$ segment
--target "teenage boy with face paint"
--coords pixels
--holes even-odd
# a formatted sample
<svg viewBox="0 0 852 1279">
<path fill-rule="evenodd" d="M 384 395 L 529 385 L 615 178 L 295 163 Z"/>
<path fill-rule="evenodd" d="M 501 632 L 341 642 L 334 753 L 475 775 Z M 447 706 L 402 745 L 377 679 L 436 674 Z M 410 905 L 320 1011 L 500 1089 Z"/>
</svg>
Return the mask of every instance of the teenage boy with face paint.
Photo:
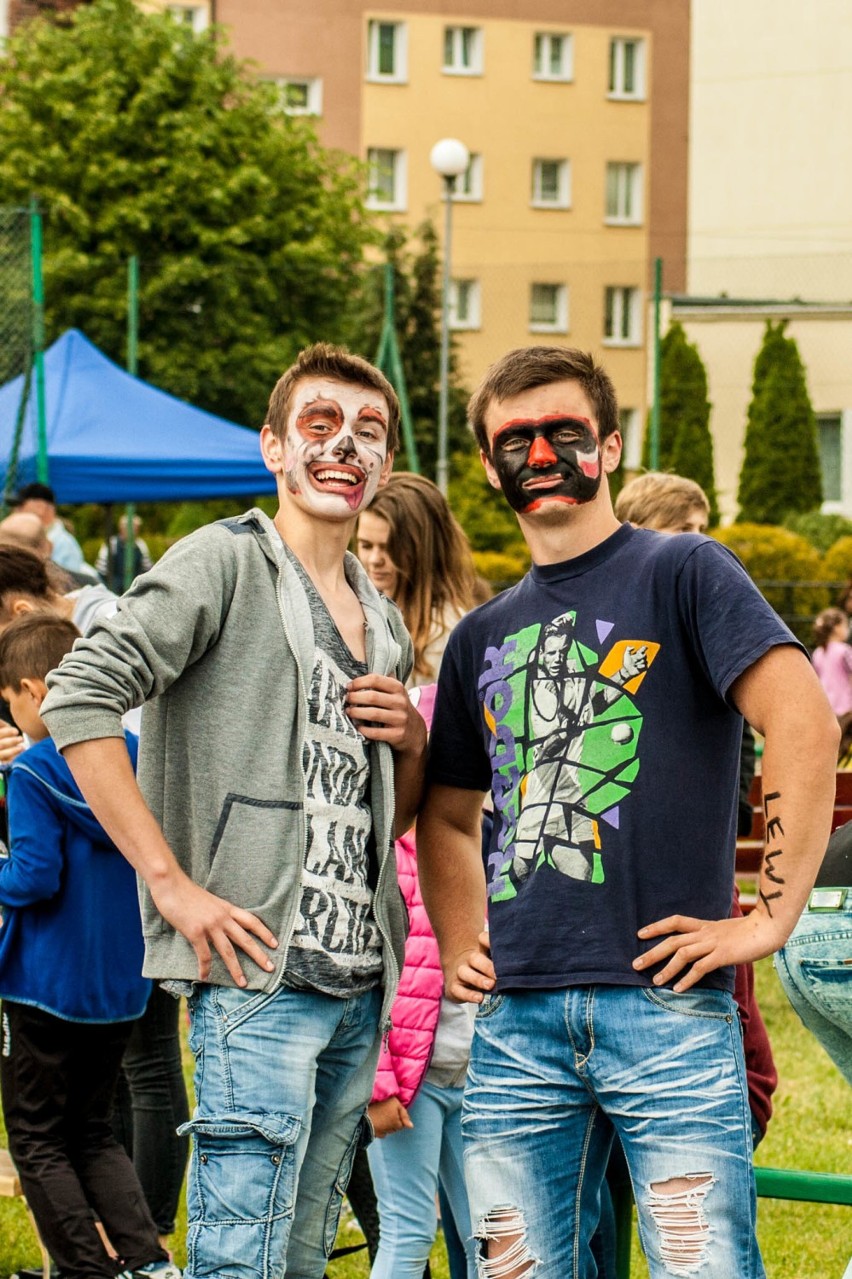
<svg viewBox="0 0 852 1279">
<path fill-rule="evenodd" d="M 424 900 L 441 947 L 448 994 L 479 1005 L 463 1115 L 466 1174 L 483 1279 L 590 1279 L 598 1273 L 589 1242 L 599 1218 L 599 1193 L 614 1125 L 628 1159 L 651 1276 L 756 1279 L 765 1275 L 755 1239 L 750 1123 L 733 988 L 733 965 L 769 954 L 784 942 L 807 896 L 831 822 L 837 728 L 803 651 L 723 546 L 699 534 L 672 537 L 617 522 L 607 484 L 622 452 L 615 392 L 608 375 L 581 351 L 543 347 L 513 351 L 489 370 L 470 403 L 469 415 L 489 481 L 514 508 L 534 563 L 523 582 L 471 613 L 456 627 L 443 660 L 430 749 L 428 797 L 418 822 L 419 869 Z M 738 760 L 743 715 L 765 735 L 764 784 L 768 846 L 758 906 L 748 918 L 729 918 L 734 861 Z M 491 848 L 481 857 L 479 812 L 490 789 L 495 817 Z"/>
<path fill-rule="evenodd" d="M 141 877 L 147 975 L 188 993 L 198 1101 L 192 1120 L 187 1275 L 322 1277 L 329 1252 L 401 964 L 405 927 L 392 840 L 410 825 L 421 791 L 425 730 L 404 689 L 413 654 L 397 608 L 378 594 L 348 546 L 359 513 L 389 476 L 398 435 L 398 404 L 391 385 L 373 366 L 336 348 L 320 344 L 304 352 L 274 388 L 259 447 L 276 480 L 280 507 L 272 521 L 259 510 L 211 525 L 182 540 L 122 598 L 116 616 L 98 626 L 51 676 L 43 714 L 92 808 Z M 144 702 L 138 789 L 119 735 L 121 714 Z"/>
</svg>

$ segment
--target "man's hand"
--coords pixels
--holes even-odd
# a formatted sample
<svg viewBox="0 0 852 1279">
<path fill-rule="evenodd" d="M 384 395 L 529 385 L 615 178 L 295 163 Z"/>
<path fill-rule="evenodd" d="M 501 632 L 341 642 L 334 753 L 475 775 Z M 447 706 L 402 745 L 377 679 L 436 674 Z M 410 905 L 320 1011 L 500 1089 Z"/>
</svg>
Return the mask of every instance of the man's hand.
<svg viewBox="0 0 852 1279">
<path fill-rule="evenodd" d="M 447 997 L 457 1002 L 466 1002 L 481 1003 L 485 994 L 492 990 L 496 982 L 495 968 L 491 959 L 488 931 L 484 930 L 478 937 L 478 947 L 461 952 L 444 965 L 445 991 Z"/>
<path fill-rule="evenodd" d="M 0 764 L 9 764 L 25 749 L 25 743 L 22 735 L 16 728 L 4 721 L 0 721 Z"/>
<path fill-rule="evenodd" d="M 652 978 L 654 985 L 664 985 L 681 973 L 673 988 L 678 993 L 688 990 L 704 976 L 720 967 L 754 961 L 772 953 L 784 943 L 787 934 L 767 914 L 757 909 L 747 916 L 711 921 L 677 915 L 666 918 L 639 930 L 638 936 L 644 940 L 666 935 L 666 939 L 633 961 L 633 969 L 642 971 L 668 960 L 664 968 Z"/>
<path fill-rule="evenodd" d="M 385 741 L 397 752 L 419 755 L 425 750 L 426 738 L 425 722 L 412 703 L 403 684 L 394 678 L 375 674 L 355 678 L 347 687 L 345 708 L 348 714 L 363 735 L 370 740 Z"/>
<path fill-rule="evenodd" d="M 412 1129 L 414 1127 L 407 1110 L 396 1095 L 379 1102 L 372 1103 L 368 1106 L 367 1114 L 374 1131 L 375 1137 L 379 1139 L 404 1128 Z"/>
<path fill-rule="evenodd" d="M 165 883 L 150 885 L 153 899 L 159 911 L 192 945 L 197 957 L 199 981 L 207 981 L 211 967 L 211 946 L 219 953 L 231 976 L 238 986 L 245 987 L 247 983 L 236 954 L 235 946 L 239 948 L 263 970 L 270 973 L 275 965 L 254 938 L 259 938 L 265 946 L 274 949 L 278 943 L 274 935 L 255 915 L 212 894 L 176 869 Z"/>
</svg>

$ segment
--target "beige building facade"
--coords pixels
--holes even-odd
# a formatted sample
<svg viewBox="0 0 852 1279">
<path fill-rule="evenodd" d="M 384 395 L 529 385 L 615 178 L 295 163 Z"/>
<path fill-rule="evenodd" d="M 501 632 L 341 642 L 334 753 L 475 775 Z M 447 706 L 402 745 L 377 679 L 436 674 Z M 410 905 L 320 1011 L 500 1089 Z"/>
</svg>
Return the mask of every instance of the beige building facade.
<svg viewBox="0 0 852 1279">
<path fill-rule="evenodd" d="M 852 180 L 844 123 L 852 110 L 852 6 L 845 0 L 812 0 L 805 11 L 791 0 L 751 0 L 737 10 L 735 23 L 728 5 L 692 0 L 692 28 L 689 192 L 688 295 L 675 299 L 675 310 L 707 366 L 720 503 L 726 519 L 734 517 L 754 363 L 767 317 L 789 316 L 788 334 L 796 339 L 807 372 L 809 393 L 818 418 L 826 511 L 852 516 Z"/>
<path fill-rule="evenodd" d="M 309 7 L 292 0 L 215 0 L 212 17 L 224 26 L 234 52 L 280 82 L 286 110 L 313 116 L 322 142 L 359 156 L 365 162 L 371 207 L 413 228 L 429 216 L 443 233 L 442 180 L 430 166 L 430 148 L 442 137 L 460 138 L 473 157 L 453 200 L 452 317 L 465 378 L 471 382 L 508 347 L 555 340 L 594 349 L 616 378 L 634 455 L 648 403 L 646 306 L 654 256 L 664 257 L 666 286 L 683 289 L 685 282 L 689 9 L 687 0 L 470 0 L 456 6 L 425 0 L 384 9 L 349 0 L 318 0 Z"/>
</svg>

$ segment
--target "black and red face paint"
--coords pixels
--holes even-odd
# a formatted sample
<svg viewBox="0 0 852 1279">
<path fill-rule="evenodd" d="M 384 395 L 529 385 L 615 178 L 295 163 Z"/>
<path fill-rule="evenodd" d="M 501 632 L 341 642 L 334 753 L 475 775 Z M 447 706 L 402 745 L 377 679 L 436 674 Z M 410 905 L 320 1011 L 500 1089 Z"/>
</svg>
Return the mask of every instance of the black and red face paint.
<svg viewBox="0 0 852 1279">
<path fill-rule="evenodd" d="M 551 414 L 537 419 L 517 419 L 506 422 L 495 431 L 492 441 L 492 462 L 507 500 L 515 511 L 525 514 L 539 509 L 544 503 L 554 501 L 570 505 L 580 505 L 593 500 L 599 489 L 603 471 L 598 431 L 589 419 L 568 414 Z"/>
</svg>

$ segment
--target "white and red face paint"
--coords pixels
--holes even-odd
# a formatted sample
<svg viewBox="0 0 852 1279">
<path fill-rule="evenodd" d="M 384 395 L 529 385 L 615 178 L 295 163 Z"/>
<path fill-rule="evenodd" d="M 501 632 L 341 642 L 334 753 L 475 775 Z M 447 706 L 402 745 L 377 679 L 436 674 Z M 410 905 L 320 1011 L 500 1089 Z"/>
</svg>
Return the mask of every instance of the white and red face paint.
<svg viewBox="0 0 852 1279">
<path fill-rule="evenodd" d="M 315 512 L 326 517 L 351 518 L 370 503 L 378 488 L 388 460 L 387 436 L 389 407 L 380 392 L 335 380 L 326 380 L 319 383 L 305 382 L 295 388 L 283 444 L 283 474 L 287 489 Z"/>
<path fill-rule="evenodd" d="M 517 512 L 525 514 L 537 510 L 546 502 L 559 502 L 570 505 L 581 505 L 594 499 L 600 487 L 603 470 L 600 444 L 597 429 L 588 418 L 565 413 L 554 413 L 536 418 L 520 418 L 505 422 L 494 432 L 491 449 L 491 461 L 508 502 Z"/>
</svg>

